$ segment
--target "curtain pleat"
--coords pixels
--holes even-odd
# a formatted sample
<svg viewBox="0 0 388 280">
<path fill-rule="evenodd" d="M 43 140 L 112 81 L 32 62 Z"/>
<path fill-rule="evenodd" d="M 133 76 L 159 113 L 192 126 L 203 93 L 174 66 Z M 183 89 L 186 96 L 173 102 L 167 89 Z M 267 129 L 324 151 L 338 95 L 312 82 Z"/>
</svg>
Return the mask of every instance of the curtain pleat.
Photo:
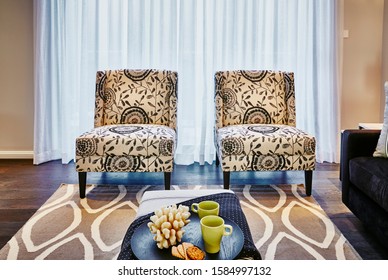
<svg viewBox="0 0 388 280">
<path fill-rule="evenodd" d="M 34 0 L 35 62 L 35 114 L 34 159 L 35 164 L 57 159 L 68 164 L 75 156 L 75 137 L 93 127 L 95 83 L 95 75 L 98 70 L 131 68 L 136 69 L 154 68 L 178 71 L 178 143 L 175 160 L 176 164 L 212 163 L 215 157 L 214 136 L 214 73 L 219 70 L 260 69 L 292 71 L 295 75 L 297 126 L 315 136 L 317 140 L 317 161 L 338 162 L 338 80 L 336 18 L 336 0 L 213 0 L 114 0 L 83 1 L 75 0 Z"/>
</svg>

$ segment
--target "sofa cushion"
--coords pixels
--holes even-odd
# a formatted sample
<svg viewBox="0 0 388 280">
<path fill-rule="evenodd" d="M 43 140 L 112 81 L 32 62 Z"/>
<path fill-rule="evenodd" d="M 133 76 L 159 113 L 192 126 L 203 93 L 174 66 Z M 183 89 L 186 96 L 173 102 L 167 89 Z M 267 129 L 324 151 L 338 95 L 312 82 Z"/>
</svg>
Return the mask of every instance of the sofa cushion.
<svg viewBox="0 0 388 280">
<path fill-rule="evenodd" d="M 222 161 L 222 167 L 223 171 L 248 171 L 252 170 L 257 171 L 290 170 L 314 170 L 315 166 L 315 149 L 316 141 L 314 137 L 293 126 L 270 124 L 242 124 L 223 127 L 217 130 L 217 152 Z"/>
<path fill-rule="evenodd" d="M 168 126 L 175 129 L 176 125 L 177 101 L 177 72 L 148 69 L 146 70 L 125 70 L 116 70 L 98 71 L 96 83 L 95 122 L 95 126 L 119 124 L 155 124 Z"/>
<path fill-rule="evenodd" d="M 176 133 L 174 129 L 166 126 L 151 124 L 120 124 L 97 127 L 87 132 L 76 138 L 76 170 L 79 172 L 171 172 L 173 168 L 173 157 L 176 145 Z"/>
<path fill-rule="evenodd" d="M 285 124 L 295 126 L 295 101 L 294 74 L 290 72 L 254 70 L 237 70 L 233 71 L 219 71 L 215 73 L 216 95 L 215 94 L 216 116 L 216 127 L 220 128 L 225 126 L 243 124 Z"/>
<path fill-rule="evenodd" d="M 388 212 L 388 159 L 375 157 L 358 157 L 353 159 L 349 161 L 350 180 L 355 186 Z"/>
<path fill-rule="evenodd" d="M 222 155 L 220 156 L 239 155 L 243 154 L 247 155 L 251 154 L 260 155 L 274 154 L 279 155 L 315 155 L 315 138 L 295 127 L 284 125 L 249 124 L 243 124 L 224 127 L 218 130 L 218 146 L 222 149 L 218 152 Z"/>
<path fill-rule="evenodd" d="M 158 125 L 142 125 L 132 124 L 130 125 L 109 125 L 95 128 L 90 131 L 83 134 L 76 139 L 76 155 L 80 157 L 84 157 L 96 155 L 121 155 L 144 156 L 160 156 L 158 155 L 172 156 L 175 148 L 176 134 L 174 130 L 166 126 Z"/>
</svg>

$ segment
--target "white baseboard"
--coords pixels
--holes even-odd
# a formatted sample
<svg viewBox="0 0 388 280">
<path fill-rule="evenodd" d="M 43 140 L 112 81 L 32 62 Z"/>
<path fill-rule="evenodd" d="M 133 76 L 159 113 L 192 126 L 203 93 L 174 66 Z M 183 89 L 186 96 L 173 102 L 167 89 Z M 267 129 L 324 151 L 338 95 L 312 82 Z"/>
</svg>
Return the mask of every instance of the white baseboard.
<svg viewBox="0 0 388 280">
<path fill-rule="evenodd" d="M 33 155 L 34 155 L 33 151 L 0 151 L 0 159 L 33 159 Z"/>
</svg>

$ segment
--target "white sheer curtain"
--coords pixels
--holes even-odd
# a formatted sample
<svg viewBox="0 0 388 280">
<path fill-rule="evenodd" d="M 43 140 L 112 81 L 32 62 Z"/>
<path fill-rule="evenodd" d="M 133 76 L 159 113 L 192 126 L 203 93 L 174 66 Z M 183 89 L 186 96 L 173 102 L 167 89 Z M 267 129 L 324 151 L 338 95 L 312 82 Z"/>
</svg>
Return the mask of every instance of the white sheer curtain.
<svg viewBox="0 0 388 280">
<path fill-rule="evenodd" d="M 338 159 L 338 105 L 336 43 L 336 0 L 330 0 L 171 0 L 99 0 L 94 1 L 64 0 L 35 0 L 35 129 L 34 160 L 36 164 L 55 159 L 62 159 L 63 164 L 73 160 L 75 137 L 93 126 L 95 74 L 97 70 L 128 68 L 150 68 L 178 70 L 178 144 L 175 160 L 176 164 L 212 163 L 215 155 L 213 135 L 214 113 L 214 71 L 230 69 L 269 69 L 295 71 L 297 126 L 317 137 L 317 160 L 333 162 Z"/>
</svg>

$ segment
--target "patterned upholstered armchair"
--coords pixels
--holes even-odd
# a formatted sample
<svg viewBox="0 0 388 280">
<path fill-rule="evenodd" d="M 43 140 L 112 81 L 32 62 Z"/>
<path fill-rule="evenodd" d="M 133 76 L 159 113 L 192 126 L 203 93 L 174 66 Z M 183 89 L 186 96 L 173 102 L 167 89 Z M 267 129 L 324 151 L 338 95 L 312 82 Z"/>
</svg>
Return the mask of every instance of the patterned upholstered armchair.
<svg viewBox="0 0 388 280">
<path fill-rule="evenodd" d="M 295 127 L 295 107 L 294 74 L 287 72 L 265 71 L 224 71 L 215 73 L 215 96 L 216 116 L 215 135 L 217 155 L 216 160 L 217 165 L 221 163 L 224 179 L 224 188 L 229 188 L 231 171 L 252 171 L 305 170 L 305 186 L 307 196 L 311 195 L 312 181 L 312 173 L 315 168 L 315 138 Z"/>
<path fill-rule="evenodd" d="M 76 141 L 76 169 L 79 175 L 79 189 L 81 198 L 85 198 L 86 176 L 87 172 L 164 172 L 165 189 L 170 189 L 170 183 L 176 140 L 177 92 L 177 73 L 170 71 L 146 70 L 108 70 L 110 71 L 97 71 L 96 85 L 94 128 L 78 137 Z"/>
</svg>

